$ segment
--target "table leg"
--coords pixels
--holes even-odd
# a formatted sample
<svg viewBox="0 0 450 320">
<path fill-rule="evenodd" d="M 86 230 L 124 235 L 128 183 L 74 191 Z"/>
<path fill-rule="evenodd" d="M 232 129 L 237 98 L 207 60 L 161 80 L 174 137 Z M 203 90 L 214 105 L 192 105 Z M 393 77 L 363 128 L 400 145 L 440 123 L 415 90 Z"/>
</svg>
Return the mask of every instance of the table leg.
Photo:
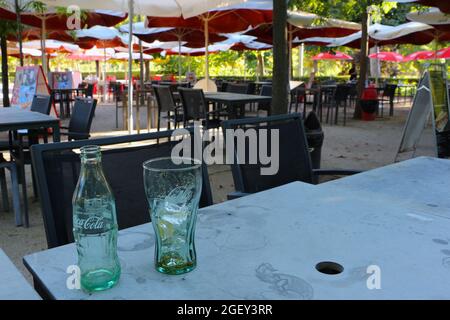
<svg viewBox="0 0 450 320">
<path fill-rule="evenodd" d="M 60 112 L 60 118 L 63 119 L 65 118 L 64 101 L 64 100 L 63 96 L 61 92 L 59 92 Z"/>
<path fill-rule="evenodd" d="M 137 97 L 136 102 L 136 126 L 137 134 L 140 134 L 140 111 L 139 113 L 140 107 L 140 99 L 141 98 Z"/>
<path fill-rule="evenodd" d="M 60 131 L 59 124 L 57 124 L 52 127 L 53 135 L 53 141 L 54 143 L 59 142 L 60 142 Z"/>
</svg>

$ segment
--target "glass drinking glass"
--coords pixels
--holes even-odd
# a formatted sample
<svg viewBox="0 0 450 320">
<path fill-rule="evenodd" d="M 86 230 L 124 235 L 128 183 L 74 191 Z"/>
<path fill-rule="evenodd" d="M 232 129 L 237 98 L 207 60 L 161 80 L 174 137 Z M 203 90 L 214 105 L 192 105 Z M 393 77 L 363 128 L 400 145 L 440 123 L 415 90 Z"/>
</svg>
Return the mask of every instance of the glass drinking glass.
<svg viewBox="0 0 450 320">
<path fill-rule="evenodd" d="M 201 161 L 189 158 L 169 158 L 159 158 L 147 161 L 143 164 L 144 170 L 144 184 L 146 196 L 149 204 L 152 223 L 155 233 L 155 266 L 157 271 L 168 274 L 181 274 L 193 270 L 196 266 L 196 253 L 194 239 L 196 219 L 202 185 Z"/>
</svg>

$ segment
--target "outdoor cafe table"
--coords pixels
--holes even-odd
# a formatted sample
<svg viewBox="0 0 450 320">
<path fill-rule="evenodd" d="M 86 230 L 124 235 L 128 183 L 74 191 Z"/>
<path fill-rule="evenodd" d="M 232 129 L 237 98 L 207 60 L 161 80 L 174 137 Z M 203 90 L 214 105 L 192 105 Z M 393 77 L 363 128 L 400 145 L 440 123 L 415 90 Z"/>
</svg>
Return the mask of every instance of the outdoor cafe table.
<svg viewBox="0 0 450 320">
<path fill-rule="evenodd" d="M 77 262 L 75 245 L 70 244 L 26 256 L 24 262 L 37 284 L 46 289 L 49 296 L 58 299 L 450 299 L 450 228 L 449 209 L 450 161 L 425 158 L 419 158 L 361 174 L 338 182 L 314 186 L 297 182 L 224 203 L 201 209 L 197 220 L 196 239 L 198 266 L 194 271 L 180 276 L 171 276 L 158 273 L 154 267 L 154 241 L 151 223 L 119 231 L 118 252 L 122 267 L 122 275 L 118 285 L 110 290 L 89 295 L 79 290 L 70 290 L 66 288 L 67 267 Z M 343 272 L 335 275 L 321 273 L 316 268 L 317 263 L 330 261 L 341 264 Z M 388 182 L 387 191 L 370 195 L 372 185 L 382 186 L 384 181 Z M 406 191 L 426 190 L 426 194 L 413 199 Z"/>
<path fill-rule="evenodd" d="M 17 268 L 13 264 L 5 253 L 0 248 L 0 300 L 40 300 L 39 296 L 34 290 Z"/>
<path fill-rule="evenodd" d="M 59 142 L 60 138 L 59 119 L 51 116 L 40 113 L 27 110 L 22 110 L 18 108 L 12 107 L 6 108 L 2 107 L 0 110 L 0 131 L 11 131 L 23 129 L 29 129 L 52 128 L 53 134 L 53 142 Z"/>
<path fill-rule="evenodd" d="M 70 100 L 74 92 L 76 96 L 80 96 L 84 94 L 86 92 L 86 88 L 59 88 L 57 89 L 52 89 L 51 91 L 53 95 L 54 96 L 59 95 L 60 109 L 60 115 L 61 119 L 63 119 L 70 116 Z"/>
<path fill-rule="evenodd" d="M 215 103 L 225 105 L 233 117 L 237 117 L 237 112 L 236 107 L 251 103 L 254 103 L 271 101 L 272 97 L 268 96 L 255 95 L 247 94 L 242 94 L 226 92 L 204 92 L 205 100 L 209 103 Z"/>
</svg>

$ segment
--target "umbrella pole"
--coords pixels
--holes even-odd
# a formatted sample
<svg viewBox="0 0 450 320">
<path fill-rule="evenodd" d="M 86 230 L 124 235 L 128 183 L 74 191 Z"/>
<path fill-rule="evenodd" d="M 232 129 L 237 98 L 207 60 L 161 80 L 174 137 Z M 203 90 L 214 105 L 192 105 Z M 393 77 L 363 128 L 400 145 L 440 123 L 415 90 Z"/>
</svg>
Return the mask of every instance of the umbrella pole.
<svg viewBox="0 0 450 320">
<path fill-rule="evenodd" d="M 132 46 L 133 26 L 134 4 L 134 0 L 128 0 L 129 8 L 129 42 L 128 51 L 129 55 L 128 66 L 128 117 L 127 122 L 128 120 L 128 133 L 131 134 L 133 129 L 133 93 L 132 70 L 132 52 L 133 54 Z"/>
<path fill-rule="evenodd" d="M 209 27 L 207 18 L 206 17 L 204 21 L 205 43 L 205 71 L 206 87 L 206 91 L 209 91 L 209 52 L 208 48 L 209 44 Z"/>
<path fill-rule="evenodd" d="M 143 55 L 142 40 L 139 39 L 138 41 L 139 47 L 139 55 L 140 59 L 139 63 L 140 71 L 140 90 L 144 90 L 144 81 L 145 83 L 144 74 L 144 64 Z M 143 105 L 144 101 L 144 96 L 142 96 L 141 101 Z M 138 16 L 138 20 L 140 23 L 141 19 L 141 17 L 139 14 Z M 129 46 L 132 46 L 132 43 L 130 43 Z"/>
<path fill-rule="evenodd" d="M 303 77 L 304 73 L 304 43 L 302 43 L 299 48 L 299 77 Z"/>
<path fill-rule="evenodd" d="M 103 102 L 106 102 L 107 92 L 106 71 L 106 48 L 104 45 L 104 55 L 103 72 Z"/>
<path fill-rule="evenodd" d="M 379 77 L 381 73 L 380 66 L 380 59 L 376 59 L 376 71 L 375 86 L 378 87 L 379 83 Z M 380 50 L 378 45 L 376 45 L 376 49 L 377 57 L 378 57 Z"/>
<path fill-rule="evenodd" d="M 41 41 L 42 59 L 42 66 L 44 74 L 48 76 L 47 58 L 46 55 L 45 50 L 46 32 L 46 24 L 44 16 L 41 21 L 42 25 L 41 34 Z"/>
<path fill-rule="evenodd" d="M 191 70 L 191 57 L 189 52 L 188 54 L 188 71 L 190 74 Z"/>
<path fill-rule="evenodd" d="M 288 32 L 288 39 L 289 53 L 288 51 L 289 58 L 289 62 L 288 60 L 289 65 L 288 69 L 289 73 L 289 80 L 292 80 L 293 73 L 292 48 L 292 41 L 293 41 L 292 37 L 292 33 L 290 24 L 289 23 Z"/>
<path fill-rule="evenodd" d="M 181 55 L 181 38 L 179 35 L 178 40 L 178 51 L 179 49 L 178 56 L 178 82 L 181 83 L 182 72 Z"/>
</svg>

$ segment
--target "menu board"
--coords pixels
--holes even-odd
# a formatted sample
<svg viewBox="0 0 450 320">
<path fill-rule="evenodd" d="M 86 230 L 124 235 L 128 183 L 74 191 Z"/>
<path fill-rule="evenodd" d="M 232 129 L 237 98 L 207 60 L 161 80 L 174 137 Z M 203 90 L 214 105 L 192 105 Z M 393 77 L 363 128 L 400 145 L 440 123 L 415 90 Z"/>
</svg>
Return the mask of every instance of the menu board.
<svg viewBox="0 0 450 320">
<path fill-rule="evenodd" d="M 16 69 L 15 78 L 11 103 L 12 106 L 19 107 L 23 109 L 30 109 L 34 95 L 39 94 L 48 95 L 50 94 L 46 79 L 41 66 L 25 66 L 23 67 L 17 67 Z"/>
<path fill-rule="evenodd" d="M 430 115 L 432 120 L 434 138 L 436 143 L 435 148 L 435 155 L 442 158 L 448 158 L 450 155 L 450 104 L 449 100 L 447 78 L 445 65 L 432 65 L 424 73 L 419 84 L 403 133 L 401 142 L 396 157 L 395 161 L 402 160 L 400 156 L 403 156 L 411 152 L 413 157 L 416 151 L 416 147 L 419 142 Z"/>
<path fill-rule="evenodd" d="M 65 71 L 67 72 L 53 72 L 52 71 L 50 80 L 51 84 L 52 89 L 68 89 L 77 88 L 78 86 L 81 82 L 81 73 L 79 72 Z"/>
<path fill-rule="evenodd" d="M 447 85 L 442 70 L 430 70 L 430 86 L 433 105 L 434 116 L 436 131 L 441 132 L 449 130 L 449 106 L 447 92 Z"/>
</svg>

